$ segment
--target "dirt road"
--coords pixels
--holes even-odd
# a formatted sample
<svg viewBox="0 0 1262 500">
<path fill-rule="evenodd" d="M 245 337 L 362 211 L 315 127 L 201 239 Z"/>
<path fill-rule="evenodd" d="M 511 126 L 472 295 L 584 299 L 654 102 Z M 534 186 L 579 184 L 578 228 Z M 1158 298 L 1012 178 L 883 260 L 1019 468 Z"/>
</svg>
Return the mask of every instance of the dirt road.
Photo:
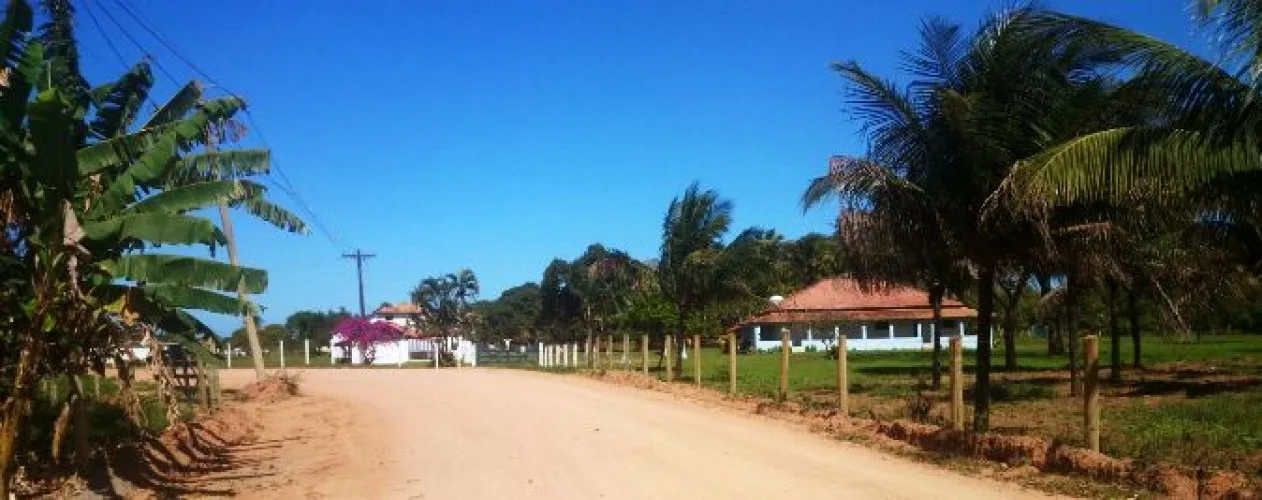
<svg viewBox="0 0 1262 500">
<path fill-rule="evenodd" d="M 258 496 L 299 495 L 310 497 L 409 498 L 824 498 L 1011 498 L 1040 496 L 1012 485 L 968 477 L 805 432 L 785 424 L 703 407 L 665 395 L 572 377 L 494 369 L 440 370 L 306 370 L 301 377 L 306 397 L 281 403 L 262 414 L 265 441 L 278 444 L 269 451 L 270 486 Z M 253 373 L 239 370 L 222 374 L 225 387 L 247 383 Z"/>
</svg>

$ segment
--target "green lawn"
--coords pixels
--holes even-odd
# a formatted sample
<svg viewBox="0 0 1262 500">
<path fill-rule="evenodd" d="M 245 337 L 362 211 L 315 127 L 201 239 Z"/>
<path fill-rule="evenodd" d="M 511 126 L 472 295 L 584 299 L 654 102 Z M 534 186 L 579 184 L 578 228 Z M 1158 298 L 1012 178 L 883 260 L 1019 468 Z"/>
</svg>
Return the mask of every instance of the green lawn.
<svg viewBox="0 0 1262 500">
<path fill-rule="evenodd" d="M 1262 407 L 1262 335 L 1208 335 L 1196 341 L 1152 336 L 1143 340 L 1143 371 L 1132 371 L 1130 338 L 1122 339 L 1123 382 L 1103 386 L 1103 451 L 1151 462 L 1160 461 L 1238 469 L 1255 476 L 1262 476 L 1262 420 L 1255 416 Z M 1018 346 L 1018 370 L 1003 371 L 1002 347 L 995 351 L 992 427 L 998 432 L 1038 435 L 1081 446 L 1081 400 L 1068 395 L 1067 357 L 1047 355 L 1045 339 L 1022 339 Z M 930 352 L 850 352 L 848 358 L 852 413 L 877 418 L 909 418 L 909 401 L 914 394 L 930 399 L 934 406 L 929 420 L 942 422 L 947 412 L 945 390 L 930 391 Z M 823 352 L 793 354 L 790 359 L 790 399 L 823 408 L 835 404 L 836 361 Z M 738 392 L 763 397 L 774 397 L 778 389 L 779 353 L 738 355 Z M 702 350 L 702 381 L 706 385 L 725 391 L 728 385 L 728 357 L 716 348 Z M 966 392 L 971 389 L 975 352 L 965 352 Z M 1101 368 L 1110 366 L 1110 339 L 1104 337 L 1100 346 Z M 692 383 L 693 359 L 683 361 L 681 383 Z M 659 376 L 656 354 L 649 359 L 654 373 Z M 634 369 L 638 369 L 639 352 L 630 356 Z"/>
</svg>

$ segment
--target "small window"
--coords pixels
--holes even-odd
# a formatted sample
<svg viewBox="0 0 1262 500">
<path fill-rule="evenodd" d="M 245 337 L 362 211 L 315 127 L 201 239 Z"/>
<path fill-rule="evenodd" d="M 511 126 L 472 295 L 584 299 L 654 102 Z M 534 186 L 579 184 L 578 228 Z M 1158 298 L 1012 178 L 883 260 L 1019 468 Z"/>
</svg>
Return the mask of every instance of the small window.
<svg viewBox="0 0 1262 500">
<path fill-rule="evenodd" d="M 781 339 L 777 329 L 772 325 L 761 325 L 759 336 L 759 341 L 777 341 Z"/>
<path fill-rule="evenodd" d="M 888 333 L 890 328 L 890 322 L 877 322 L 872 324 L 869 328 L 869 333 L 877 332 L 881 332 Z"/>
<path fill-rule="evenodd" d="M 958 321 L 954 320 L 943 320 L 942 323 L 944 329 L 950 330 L 958 328 Z"/>
<path fill-rule="evenodd" d="M 394 316 L 391 314 L 387 314 L 384 316 L 387 321 L 390 321 L 394 319 Z"/>
</svg>

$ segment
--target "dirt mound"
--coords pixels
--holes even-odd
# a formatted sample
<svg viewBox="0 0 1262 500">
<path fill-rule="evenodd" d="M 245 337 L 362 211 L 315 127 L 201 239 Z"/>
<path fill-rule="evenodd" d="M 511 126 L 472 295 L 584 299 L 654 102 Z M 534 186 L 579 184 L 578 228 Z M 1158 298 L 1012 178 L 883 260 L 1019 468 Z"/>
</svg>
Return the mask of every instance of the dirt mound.
<svg viewBox="0 0 1262 500">
<path fill-rule="evenodd" d="M 254 382 L 245 386 L 242 392 L 246 400 L 266 402 L 276 402 L 284 400 L 299 394 L 298 376 L 283 374 L 278 374 L 267 377 L 263 380 Z"/>
</svg>

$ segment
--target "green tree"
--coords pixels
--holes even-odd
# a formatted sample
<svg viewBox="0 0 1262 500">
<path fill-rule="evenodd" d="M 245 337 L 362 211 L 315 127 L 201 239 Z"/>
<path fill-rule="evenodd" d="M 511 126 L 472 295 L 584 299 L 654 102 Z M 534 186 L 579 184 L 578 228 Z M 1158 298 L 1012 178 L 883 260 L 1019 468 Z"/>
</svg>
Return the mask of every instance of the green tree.
<svg viewBox="0 0 1262 500">
<path fill-rule="evenodd" d="M 691 315 L 699 311 L 709 300 L 711 275 L 708 271 L 716 259 L 716 253 L 722 250 L 722 237 L 727 233 L 731 220 L 732 202 L 721 198 L 715 190 L 702 190 L 697 183 L 692 183 L 685 191 L 682 197 L 673 198 L 667 210 L 662 225 L 662 240 L 658 270 L 659 281 L 663 294 L 670 299 L 676 309 L 676 334 L 681 340 L 686 332 L 686 323 Z M 682 341 L 677 344 L 682 348 Z"/>
</svg>

